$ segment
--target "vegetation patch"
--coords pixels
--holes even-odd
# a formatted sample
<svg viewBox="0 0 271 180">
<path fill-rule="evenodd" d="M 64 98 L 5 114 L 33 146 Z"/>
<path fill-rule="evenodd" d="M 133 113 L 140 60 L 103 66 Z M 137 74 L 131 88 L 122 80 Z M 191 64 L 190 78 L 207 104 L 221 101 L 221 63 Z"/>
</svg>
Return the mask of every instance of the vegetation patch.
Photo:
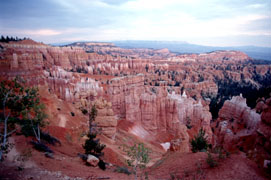
<svg viewBox="0 0 271 180">
<path fill-rule="evenodd" d="M 123 173 L 129 175 L 132 173 L 127 169 L 129 168 L 118 166 L 117 166 L 115 170 L 114 171 L 114 172 Z"/>
<path fill-rule="evenodd" d="M 207 156 L 208 154 L 206 161 L 208 165 L 212 168 L 217 166 L 219 164 L 217 162 L 211 154 L 210 152 L 207 152 Z"/>
<path fill-rule="evenodd" d="M 127 165 L 133 167 L 133 170 L 135 174 L 134 179 L 136 180 L 137 178 L 138 172 L 139 174 L 139 169 L 144 170 L 146 166 L 146 164 L 150 161 L 150 157 L 149 156 L 150 151 L 149 149 L 145 147 L 143 143 L 138 143 L 140 144 L 135 144 L 126 151 L 130 159 L 127 160 Z M 143 175 L 142 171 L 141 173 L 141 177 Z M 145 173 L 145 178 L 147 177 Z"/>
<path fill-rule="evenodd" d="M 32 87 L 26 87 L 24 81 L 18 77 L 13 80 L 5 80 L 0 82 L 0 99 L 1 101 L 0 106 L 1 110 L 0 119 L 0 140 L 1 144 L 0 149 L 0 160 L 4 159 L 5 154 L 7 154 L 12 147 L 12 143 L 9 143 L 8 139 L 12 134 L 16 132 L 25 136 L 29 136 L 33 137 L 31 143 L 35 149 L 40 151 L 53 153 L 52 151 L 45 143 L 49 143 L 55 145 L 56 143 L 60 144 L 60 141 L 52 136 L 48 133 L 42 132 L 41 128 L 45 127 L 49 123 L 44 120 L 48 117 L 44 112 L 45 107 L 43 103 L 40 101 L 40 97 L 38 92 L 38 88 Z"/>
<path fill-rule="evenodd" d="M 205 130 L 204 130 L 201 128 L 196 136 L 195 135 L 191 142 L 192 150 L 192 152 L 206 152 L 208 148 L 209 145 L 207 140 L 207 136 L 205 134 Z"/>
</svg>

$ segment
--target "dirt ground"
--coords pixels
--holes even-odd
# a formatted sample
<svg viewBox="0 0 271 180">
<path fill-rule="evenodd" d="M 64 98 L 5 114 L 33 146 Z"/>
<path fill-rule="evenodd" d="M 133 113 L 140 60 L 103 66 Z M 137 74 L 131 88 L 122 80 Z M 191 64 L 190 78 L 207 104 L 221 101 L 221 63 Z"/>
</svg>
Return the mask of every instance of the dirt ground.
<svg viewBox="0 0 271 180">
<path fill-rule="evenodd" d="M 0 170 L 0 179 L 3 180 L 55 180 L 63 180 L 78 180 L 82 179 L 93 180 L 103 179 L 124 180 L 134 179 L 133 175 L 128 175 L 121 173 L 115 172 L 116 166 L 125 166 L 123 159 L 119 158 L 117 150 L 112 145 L 105 150 L 105 160 L 110 163 L 105 171 L 102 170 L 97 167 L 86 166 L 82 160 L 77 155 L 78 152 L 82 152 L 82 148 L 67 141 L 62 141 L 62 146 L 50 146 L 54 152 L 54 158 L 48 158 L 41 152 L 34 150 L 29 142 L 30 138 L 27 139 L 22 136 L 13 136 L 11 140 L 15 145 L 8 155 L 5 161 L 1 163 Z M 241 153 L 236 153 L 222 159 L 218 159 L 218 154 L 212 154 L 212 156 L 218 165 L 211 169 L 207 163 L 206 164 L 207 153 L 203 152 L 195 153 L 189 153 L 167 152 L 157 161 L 152 166 L 147 168 L 146 171 L 150 180 L 196 179 L 225 180 L 235 179 L 246 180 L 262 180 L 267 179 L 255 163 L 246 158 L 245 154 Z"/>
<path fill-rule="evenodd" d="M 262 180 L 267 179 L 263 174 L 263 172 L 259 169 L 255 163 L 248 159 L 246 157 L 244 153 L 231 154 L 229 157 L 224 156 L 223 159 L 218 157 L 218 154 L 211 154 L 213 158 L 218 165 L 212 168 L 208 165 L 206 161 L 207 157 L 207 153 L 203 152 L 193 153 L 180 153 L 176 152 L 174 153 L 167 153 L 162 159 L 152 166 L 149 170 L 151 175 L 156 179 L 185 179 L 189 180 L 195 179 L 222 180 L 220 179 L 227 180 L 237 179 L 244 180 Z"/>
</svg>

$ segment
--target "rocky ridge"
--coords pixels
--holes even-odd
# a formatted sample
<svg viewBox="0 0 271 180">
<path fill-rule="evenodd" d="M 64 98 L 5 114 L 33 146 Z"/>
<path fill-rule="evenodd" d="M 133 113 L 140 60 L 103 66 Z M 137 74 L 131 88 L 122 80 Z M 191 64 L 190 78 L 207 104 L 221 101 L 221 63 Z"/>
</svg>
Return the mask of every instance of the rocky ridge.
<svg viewBox="0 0 271 180">
<path fill-rule="evenodd" d="M 234 96 L 230 101 L 226 101 L 223 106 L 219 113 L 219 117 L 217 121 L 215 132 L 217 138 L 217 143 L 221 145 L 225 149 L 229 151 L 240 150 L 246 153 L 248 157 L 258 162 L 262 167 L 265 166 L 265 161 L 269 162 L 270 158 L 270 149 L 271 145 L 270 138 L 271 137 L 270 130 L 270 116 L 271 110 L 270 105 L 271 99 L 261 99 L 259 100 L 255 109 L 252 109 L 247 106 L 245 99 L 241 96 Z"/>
</svg>

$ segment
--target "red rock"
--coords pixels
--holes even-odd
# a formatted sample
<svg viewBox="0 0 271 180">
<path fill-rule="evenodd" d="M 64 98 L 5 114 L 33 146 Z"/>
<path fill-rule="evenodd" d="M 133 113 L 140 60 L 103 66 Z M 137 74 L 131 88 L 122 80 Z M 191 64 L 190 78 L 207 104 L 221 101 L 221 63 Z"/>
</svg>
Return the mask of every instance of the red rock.
<svg viewBox="0 0 271 180">
<path fill-rule="evenodd" d="M 98 158 L 94 156 L 89 154 L 87 157 L 87 164 L 88 162 L 91 166 L 96 167 L 97 167 L 98 163 L 99 163 L 99 159 Z"/>
<path fill-rule="evenodd" d="M 226 150 L 231 150 L 235 148 L 237 148 L 237 144 L 240 142 L 242 143 L 241 139 L 245 137 L 248 137 L 254 134 L 259 125 L 260 121 L 260 114 L 256 113 L 256 111 L 249 108 L 246 103 L 246 99 L 243 99 L 245 98 L 239 96 L 235 96 L 230 100 L 225 101 L 224 105 L 223 106 L 219 112 L 219 117 L 217 121 L 218 125 L 216 132 L 217 133 L 218 141 Z"/>
<path fill-rule="evenodd" d="M 211 114 L 208 111 L 200 102 L 196 103 L 192 98 L 188 98 L 173 94 L 169 96 L 164 88 L 156 87 L 144 88 L 144 80 L 142 75 L 138 75 L 136 76 L 130 76 L 112 79 L 108 90 L 115 114 L 122 118 L 142 126 L 146 131 L 155 135 L 164 132 L 172 133 L 179 138 L 179 134 L 183 133 L 188 137 L 186 130 L 178 127 L 187 125 L 188 116 L 191 120 L 191 124 L 197 132 L 202 126 L 209 136 L 210 140 L 212 139 L 212 133 L 210 127 Z M 188 147 L 189 139 L 186 138 L 186 147 Z M 188 148 L 183 148 L 187 150 Z"/>
<path fill-rule="evenodd" d="M 187 129 L 185 125 L 179 125 L 178 134 L 177 138 L 174 139 L 170 141 L 170 151 L 187 152 L 189 152 L 189 147 L 190 145 L 189 140 L 189 136 L 187 132 Z"/>
<path fill-rule="evenodd" d="M 95 103 L 97 110 L 97 116 L 95 120 L 95 122 L 97 125 L 97 127 L 102 129 L 102 134 L 110 138 L 114 139 L 114 137 L 116 133 L 117 119 L 114 114 L 112 108 L 112 104 L 103 99 L 99 98 L 99 99 L 95 101 Z"/>
<path fill-rule="evenodd" d="M 260 162 L 260 164 L 263 168 L 264 164 L 264 161 L 269 160 L 271 159 L 271 151 L 270 153 L 271 145 L 271 140 L 270 142 L 271 136 L 271 125 L 270 121 L 271 109 L 271 98 L 268 99 L 264 101 L 266 106 L 261 115 L 261 121 L 257 130 L 256 138 L 254 146 L 254 149 L 252 149 L 252 157 L 253 157 L 255 161 Z"/>
<path fill-rule="evenodd" d="M 102 128 L 109 137 L 114 137 L 116 122 L 112 116 L 116 115 L 117 120 L 126 120 L 132 122 L 138 126 L 143 127 L 149 134 L 158 135 L 162 133 L 170 133 L 177 137 L 180 132 L 179 127 L 190 123 L 193 129 L 189 130 L 190 139 L 202 126 L 206 131 L 210 141 L 213 135 L 210 126 L 211 114 L 209 113 L 208 100 L 196 101 L 189 97 L 195 96 L 198 100 L 202 98 L 202 95 L 214 97 L 218 91 L 215 79 L 222 79 L 227 76 L 235 80 L 240 81 L 241 73 L 246 81 L 250 81 L 254 72 L 254 66 L 238 67 L 242 63 L 251 59 L 242 52 L 234 51 L 218 51 L 199 55 L 195 54 L 183 55 L 177 56 L 171 53 L 166 49 L 159 50 L 143 49 L 121 49 L 109 43 L 79 43 L 66 47 L 54 47 L 29 40 L 19 42 L 1 43 L 1 60 L 0 73 L 1 77 L 9 78 L 13 78 L 18 75 L 26 79 L 29 85 L 48 84 L 51 93 L 56 95 L 62 100 L 74 103 L 76 108 L 87 107 L 100 97 L 112 103 L 112 107 L 101 108 L 98 120 Z M 115 78 L 102 85 L 101 82 L 97 81 L 90 77 L 91 75 L 106 74 L 120 76 L 121 73 L 129 75 Z M 270 70 L 270 66 L 256 66 L 256 70 L 259 74 L 263 75 Z M 182 86 L 186 91 L 187 98 L 168 93 L 174 91 L 180 95 Z M 76 70 L 88 71 L 88 74 L 71 72 Z M 181 86 L 169 87 L 168 84 L 175 85 L 177 81 L 181 82 Z M 245 112 L 244 117 L 250 119 L 250 114 Z M 158 82 L 162 86 L 149 86 L 155 84 Z M 95 51 L 87 54 L 85 50 Z M 228 115 L 240 116 L 236 110 L 236 115 L 232 114 Z M 139 72 L 144 74 L 137 75 Z M 108 116 L 108 120 L 104 119 Z"/>
<path fill-rule="evenodd" d="M 208 105 L 211 97 L 215 97 L 218 92 L 217 81 L 228 79 L 241 83 L 248 82 L 257 87 L 261 87 L 255 80 L 256 74 L 263 78 L 267 78 L 271 69 L 271 65 L 257 65 L 249 63 L 250 59 L 245 53 L 234 51 L 217 51 L 212 53 L 176 55 L 165 49 L 160 50 L 146 49 L 123 49 L 108 43 L 78 43 L 70 47 L 54 47 L 29 40 L 18 42 L 0 43 L 0 79 L 11 79 L 17 76 L 23 77 L 27 81 L 27 85 L 41 86 L 43 92 L 49 88 L 50 92 L 43 93 L 43 97 L 49 107 L 46 111 L 53 117 L 49 117 L 51 123 L 49 129 L 55 128 L 54 133 L 58 134 L 61 139 L 65 138 L 67 132 L 71 132 L 75 136 L 82 133 L 87 127 L 87 116 L 80 113 L 82 108 L 89 110 L 92 105 L 96 105 L 98 112 L 95 122 L 101 131 L 101 140 L 106 142 L 114 151 L 114 155 L 125 157 L 116 147 L 120 143 L 131 145 L 137 141 L 150 141 L 149 146 L 158 145 L 159 153 L 157 151 L 153 154 L 160 157 L 162 153 L 159 144 L 170 142 L 170 151 L 189 152 L 191 138 L 202 128 L 206 131 L 209 142 L 220 143 L 226 150 L 241 149 L 249 155 L 249 150 L 254 159 L 261 163 L 270 158 L 270 138 L 271 134 L 270 123 L 270 107 L 271 99 L 258 102 L 256 109 L 261 115 L 247 106 L 243 97 L 233 97 L 231 101 L 226 101 L 219 113 L 214 135 L 211 129 L 210 122 L 212 118 Z M 75 112 L 76 116 L 71 116 L 71 112 Z M 85 50 L 94 51 L 89 54 Z M 180 95 L 183 91 L 186 94 Z M 67 149 L 65 153 L 71 151 Z M 46 96 L 50 97 L 50 101 Z"/>
<path fill-rule="evenodd" d="M 271 124 L 271 109 L 270 104 L 267 108 L 265 105 L 263 112 L 261 116 L 262 121 L 268 125 L 270 126 Z"/>
</svg>

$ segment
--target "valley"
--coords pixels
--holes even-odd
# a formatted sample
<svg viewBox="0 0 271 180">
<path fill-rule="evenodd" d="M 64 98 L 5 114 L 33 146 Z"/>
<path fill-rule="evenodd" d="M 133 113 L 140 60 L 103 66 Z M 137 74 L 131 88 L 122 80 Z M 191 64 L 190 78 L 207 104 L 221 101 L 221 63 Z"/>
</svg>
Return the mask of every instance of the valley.
<svg viewBox="0 0 271 180">
<path fill-rule="evenodd" d="M 32 148 L 29 142 L 31 138 L 15 134 L 11 136 L 14 146 L 7 158 L 7 164 L 0 168 L 0 175 L 8 179 L 132 179 L 134 176 L 116 172 L 119 167 L 129 168 L 126 162 L 128 158 L 124 146 L 132 146 L 136 143 L 143 143 L 150 151 L 150 160 L 145 170 L 149 179 L 269 179 L 271 174 L 266 173 L 268 163 L 270 164 L 271 154 L 271 64 L 258 61 L 253 59 L 241 51 L 221 50 L 198 54 L 177 54 L 166 48 L 160 49 L 136 48 L 122 48 L 111 43 L 77 42 L 64 46 L 52 46 L 27 39 L 13 42 L 0 42 L 0 80 L 11 80 L 17 77 L 24 79 L 27 86 L 33 86 L 38 87 L 41 100 L 46 106 L 45 110 L 49 124 L 42 130 L 49 133 L 61 141 L 61 145 L 49 146 L 54 152 L 54 158 L 49 158 Z M 94 105 L 97 109 L 97 116 L 94 121 L 101 132 L 97 135 L 105 146 L 103 160 L 107 163 L 107 169 L 103 171 L 97 167 L 87 167 L 77 154 L 85 152 L 82 146 L 86 138 L 86 133 L 88 129 L 88 114 Z M 210 152 L 219 164 L 212 169 L 206 162 L 207 152 L 192 153 L 191 141 L 201 129 L 205 131 L 207 140 L 210 145 Z M 23 170 L 14 170 L 21 162 L 13 158 L 25 154 L 25 149 L 31 149 L 31 156 L 26 162 Z M 220 158 L 216 149 L 220 149 L 224 157 Z"/>
</svg>

